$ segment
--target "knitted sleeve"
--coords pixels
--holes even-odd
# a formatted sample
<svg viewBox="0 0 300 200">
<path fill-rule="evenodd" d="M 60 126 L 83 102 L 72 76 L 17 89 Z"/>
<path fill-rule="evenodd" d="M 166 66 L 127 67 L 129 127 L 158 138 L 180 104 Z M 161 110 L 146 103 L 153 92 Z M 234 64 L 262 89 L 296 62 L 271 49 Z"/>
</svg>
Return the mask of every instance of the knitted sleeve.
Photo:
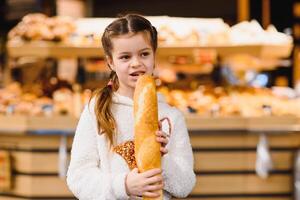
<svg viewBox="0 0 300 200">
<path fill-rule="evenodd" d="M 96 122 L 92 120 L 91 111 L 87 105 L 82 113 L 79 121 L 77 127 L 73 142 L 71 153 L 71 158 L 70 163 L 67 174 L 67 182 L 68 186 L 73 193 L 78 199 L 83 200 L 100 200 L 123 199 L 128 199 L 126 192 L 125 185 L 125 181 L 126 173 L 122 174 L 110 173 L 103 172 L 99 166 L 100 161 L 99 154 L 97 147 L 97 133 Z"/>
<path fill-rule="evenodd" d="M 173 130 L 169 139 L 169 142 L 167 146 L 168 152 L 167 154 L 163 156 L 162 160 L 163 176 L 165 185 L 164 190 L 168 191 L 172 196 L 180 198 L 186 197 L 192 190 L 194 186 L 196 181 L 195 174 L 193 170 L 193 155 L 188 133 L 184 117 L 182 113 L 175 108 L 175 117 L 172 126 Z"/>
</svg>

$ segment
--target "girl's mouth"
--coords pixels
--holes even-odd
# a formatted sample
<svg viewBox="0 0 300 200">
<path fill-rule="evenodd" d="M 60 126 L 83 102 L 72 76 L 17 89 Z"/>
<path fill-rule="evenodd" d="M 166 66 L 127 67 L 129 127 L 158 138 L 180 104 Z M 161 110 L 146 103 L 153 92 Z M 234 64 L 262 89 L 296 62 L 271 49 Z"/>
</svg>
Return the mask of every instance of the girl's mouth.
<svg viewBox="0 0 300 200">
<path fill-rule="evenodd" d="M 135 77 L 145 74 L 145 71 L 136 71 L 138 72 L 134 72 L 129 75 L 131 76 L 135 76 Z"/>
</svg>

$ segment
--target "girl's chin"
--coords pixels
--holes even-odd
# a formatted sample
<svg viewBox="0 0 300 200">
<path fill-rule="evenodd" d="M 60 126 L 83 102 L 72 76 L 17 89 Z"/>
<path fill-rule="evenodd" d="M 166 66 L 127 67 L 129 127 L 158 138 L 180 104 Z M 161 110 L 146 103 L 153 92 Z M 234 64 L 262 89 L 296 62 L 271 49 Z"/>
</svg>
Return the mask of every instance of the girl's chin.
<svg viewBox="0 0 300 200">
<path fill-rule="evenodd" d="M 135 88 L 137 82 L 137 78 L 136 80 L 132 79 L 130 79 L 128 83 L 128 87 L 129 86 L 133 88 Z"/>
</svg>

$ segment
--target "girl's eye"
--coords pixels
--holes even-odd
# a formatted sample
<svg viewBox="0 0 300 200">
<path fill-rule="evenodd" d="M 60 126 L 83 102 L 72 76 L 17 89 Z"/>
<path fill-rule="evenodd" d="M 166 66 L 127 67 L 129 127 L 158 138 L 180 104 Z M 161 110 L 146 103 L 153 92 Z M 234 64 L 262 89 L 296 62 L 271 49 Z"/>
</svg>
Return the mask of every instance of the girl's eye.
<svg viewBox="0 0 300 200">
<path fill-rule="evenodd" d="M 149 55 L 151 53 L 147 52 L 143 52 L 141 55 L 143 56 L 141 57 L 145 57 Z"/>
<path fill-rule="evenodd" d="M 126 60 L 130 58 L 130 56 L 126 55 L 121 56 L 119 59 L 124 60 Z"/>
</svg>

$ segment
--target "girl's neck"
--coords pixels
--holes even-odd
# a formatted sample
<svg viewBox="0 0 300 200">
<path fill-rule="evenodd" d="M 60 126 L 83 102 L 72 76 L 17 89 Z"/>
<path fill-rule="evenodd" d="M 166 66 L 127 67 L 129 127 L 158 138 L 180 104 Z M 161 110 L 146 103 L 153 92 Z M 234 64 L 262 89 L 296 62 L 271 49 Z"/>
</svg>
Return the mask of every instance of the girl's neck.
<svg viewBox="0 0 300 200">
<path fill-rule="evenodd" d="M 134 93 L 133 89 L 131 92 L 131 90 L 129 91 L 124 91 L 120 89 L 119 88 L 116 92 L 121 95 L 124 96 L 128 97 L 132 99 L 133 99 Z"/>
</svg>

